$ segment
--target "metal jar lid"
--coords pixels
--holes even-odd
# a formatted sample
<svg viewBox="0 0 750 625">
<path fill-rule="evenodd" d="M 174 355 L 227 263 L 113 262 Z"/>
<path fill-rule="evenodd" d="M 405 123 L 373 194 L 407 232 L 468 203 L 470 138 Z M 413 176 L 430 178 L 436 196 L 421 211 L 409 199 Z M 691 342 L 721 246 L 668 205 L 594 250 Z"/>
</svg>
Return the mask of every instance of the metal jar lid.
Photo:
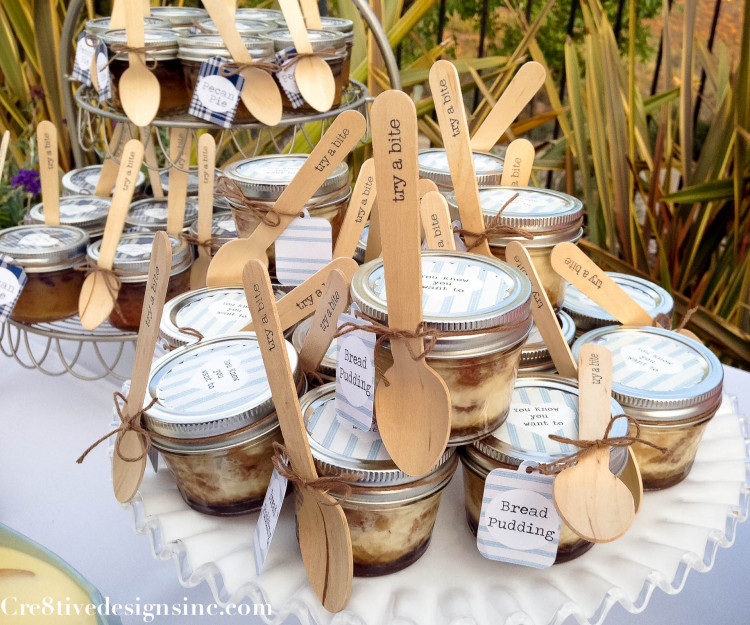
<svg viewBox="0 0 750 625">
<path fill-rule="evenodd" d="M 517 378 L 513 391 L 507 420 L 490 435 L 464 448 L 466 455 L 488 472 L 497 467 L 492 463 L 500 463 L 517 466 L 523 462 L 548 463 L 577 452 L 578 448 L 551 440 L 548 436 L 552 434 L 578 440 L 578 387 L 576 381 L 553 375 L 539 375 Z M 627 447 L 611 448 L 610 468 L 616 475 L 624 469 L 628 456 Z M 613 424 L 610 437 L 626 436 L 628 430 L 628 421 L 622 417 Z M 623 414 L 622 407 L 613 398 L 610 409 L 612 417 Z"/>
<path fill-rule="evenodd" d="M 143 415 L 146 427 L 158 435 L 187 440 L 227 434 L 257 423 L 275 410 L 258 342 L 252 333 L 242 333 L 221 336 L 179 348 L 158 359 L 151 367 L 144 407 L 156 398 L 158 402 Z M 298 357 L 290 343 L 284 341 L 292 369 L 297 377 Z"/>
<path fill-rule="evenodd" d="M 611 272 L 605 272 L 608 276 L 653 317 L 663 313 L 668 316 L 672 315 L 674 303 L 672 296 L 660 286 L 642 278 L 621 273 Z M 570 314 L 579 330 L 587 331 L 594 328 L 620 324 L 617 320 L 580 291 L 574 285 L 567 285 L 563 305 L 564 310 Z"/>
<path fill-rule="evenodd" d="M 255 36 L 267 35 L 274 29 L 273 25 L 266 21 L 245 19 L 235 19 L 235 25 L 237 30 L 242 37 L 248 35 Z M 218 34 L 218 29 L 211 18 L 199 21 L 197 25 L 199 29 L 208 34 Z"/>
<path fill-rule="evenodd" d="M 124 283 L 144 281 L 148 274 L 155 232 L 122 233 L 114 255 L 113 268 L 116 272 L 122 272 L 119 279 Z M 192 253 L 186 241 L 168 234 L 172 249 L 172 265 L 170 276 L 186 270 L 192 263 Z M 101 239 L 89 245 L 87 252 L 89 260 L 93 265 L 98 262 L 101 245 Z"/>
<path fill-rule="evenodd" d="M 157 17 L 166 21 L 174 27 L 190 26 L 195 22 L 203 20 L 208 17 L 208 13 L 205 9 L 194 7 L 166 6 L 159 6 L 157 7 L 151 7 L 150 11 L 152 17 Z"/>
<path fill-rule="evenodd" d="M 75 226 L 89 232 L 102 230 L 106 221 L 111 205 L 111 199 L 107 198 L 89 195 L 70 195 L 60 197 L 59 203 L 60 223 L 64 225 Z M 32 223 L 44 224 L 44 214 L 43 203 L 39 203 L 30 208 L 29 217 Z"/>
<path fill-rule="evenodd" d="M 320 474 L 327 476 L 346 475 L 348 483 L 378 489 L 414 484 L 414 489 L 400 490 L 393 494 L 400 500 L 415 497 L 423 497 L 442 488 L 445 482 L 438 477 L 443 476 L 449 480 L 455 466 L 455 451 L 451 448 L 446 451 L 431 472 L 423 476 L 415 477 L 407 475 L 399 469 L 390 457 L 377 431 L 365 431 L 337 418 L 335 408 L 335 383 L 329 383 L 316 388 L 300 398 L 300 406 L 303 416 L 313 457 Z"/>
<path fill-rule="evenodd" d="M 40 273 L 73 267 L 85 261 L 86 247 L 89 241 L 89 235 L 81 228 L 70 226 L 22 225 L 0 231 L 0 253 L 11 257 L 16 264 L 24 268 L 27 273 Z"/>
<path fill-rule="evenodd" d="M 548 348 L 545 344 L 543 340 L 540 332 L 536 325 L 532 324 L 531 332 L 523 346 L 521 354 L 520 369 L 531 369 L 548 365 L 552 365 L 551 356 Z M 563 311 L 557 311 L 557 318 L 565 339 L 569 345 L 573 342 L 576 328 L 571 317 Z"/>
<path fill-rule="evenodd" d="M 681 334 L 657 327 L 609 326 L 590 331 L 577 339 L 572 348 L 573 355 L 577 358 L 581 346 L 588 343 L 601 345 L 612 351 L 613 367 L 612 394 L 626 409 L 629 414 L 641 421 L 668 425 L 670 421 L 680 421 L 704 415 L 718 407 L 721 401 L 723 378 L 723 369 L 717 357 L 704 345 Z"/>
<path fill-rule="evenodd" d="M 335 378 L 337 371 L 337 362 L 338 350 L 337 341 L 334 337 L 318 368 L 318 372 Z M 302 347 L 312 324 L 312 316 L 299 323 L 294 330 L 292 337 L 292 343 L 297 351 L 301 352 Z"/>
<path fill-rule="evenodd" d="M 181 36 L 178 40 L 179 49 L 178 58 L 182 60 L 200 62 L 216 56 L 231 60 L 231 55 L 220 35 L 203 34 L 205 35 L 195 35 Z M 243 36 L 242 41 L 249 54 L 256 60 L 267 60 L 274 54 L 273 42 L 263 37 L 251 36 Z"/>
<path fill-rule="evenodd" d="M 189 196 L 197 196 L 199 187 L 199 182 L 198 167 L 190 167 L 189 169 L 186 193 Z M 164 194 L 168 195 L 169 191 L 169 169 L 160 172 L 160 181 Z M 221 171 L 217 168 L 215 171 L 215 178 L 217 178 L 221 175 Z"/>
<path fill-rule="evenodd" d="M 308 157 L 304 155 L 268 155 L 249 158 L 229 164 L 224 169 L 224 174 L 237 183 L 248 198 L 265 201 L 275 201 L 284 191 L 305 162 Z M 349 172 L 347 163 L 343 162 L 335 168 L 333 172 L 312 197 L 315 198 L 336 192 L 347 186 L 349 181 Z"/>
<path fill-rule="evenodd" d="M 495 331 L 484 334 L 459 335 L 439 338 L 431 354 L 459 358 L 491 353 L 517 345 L 527 337 L 532 321 L 530 310 L 531 285 L 525 275 L 515 268 L 495 258 L 457 252 L 422 251 L 423 318 L 429 328 L 446 331 L 471 331 L 509 326 L 507 331 Z M 388 321 L 383 259 L 376 259 L 357 269 L 351 283 L 352 299 L 365 315 L 383 323 Z"/>
<path fill-rule="evenodd" d="M 235 220 L 230 212 L 220 212 L 212 214 L 211 236 L 219 240 L 219 243 L 225 243 L 238 237 Z M 198 237 L 198 223 L 197 219 L 190 224 L 188 231 L 191 236 Z"/>
<path fill-rule="evenodd" d="M 322 30 L 333 31 L 343 33 L 347 35 L 353 35 L 354 23 L 353 21 L 343 18 L 325 16 L 321 16 L 321 22 Z M 281 17 L 275 21 L 279 29 L 288 30 L 287 21 L 282 17 Z"/>
<path fill-rule="evenodd" d="M 177 46 L 178 33 L 171 29 L 146 29 L 144 32 L 144 45 L 146 52 L 146 61 L 158 60 L 164 61 L 174 59 L 177 57 L 178 44 Z M 111 46 L 115 44 L 127 45 L 126 30 L 124 29 L 106 31 L 101 37 L 107 46 Z M 127 55 L 122 55 L 123 62 L 127 62 Z"/>
<path fill-rule="evenodd" d="M 236 19 L 244 20 L 265 21 L 275 26 L 277 19 L 282 19 L 283 15 L 281 11 L 272 9 L 260 8 L 250 8 L 242 7 L 236 9 L 235 14 Z"/>
<path fill-rule="evenodd" d="M 86 194 L 93 195 L 102 171 L 102 165 L 98 164 L 77 169 L 72 170 L 63 175 L 62 180 L 62 184 L 64 192 L 76 195 Z M 143 172 L 139 170 L 136 185 L 136 193 L 142 191 L 145 184 L 145 176 Z"/>
<path fill-rule="evenodd" d="M 330 30 L 320 30 L 308 29 L 307 31 L 313 51 L 316 52 L 330 48 L 343 49 L 346 43 L 346 37 L 343 33 Z M 294 46 L 291 34 L 288 29 L 275 29 L 265 35 L 274 42 L 275 49 L 277 52 Z"/>
<path fill-rule="evenodd" d="M 419 152 L 418 156 L 419 172 L 420 178 L 426 178 L 435 182 L 438 186 L 452 189 L 453 187 L 447 156 L 445 150 L 441 148 L 431 148 Z M 477 183 L 478 187 L 483 187 L 500 184 L 503 171 L 503 158 L 493 154 L 476 151 L 472 152 Z"/>
<path fill-rule="evenodd" d="M 148 198 L 132 203 L 125 219 L 125 227 L 139 231 L 157 231 L 166 229 L 168 218 L 168 200 L 164 198 Z M 197 198 L 186 198 L 184 220 L 186 226 L 191 224 L 197 219 L 198 211 Z"/>
<path fill-rule="evenodd" d="M 355 249 L 354 260 L 360 264 L 364 263 L 369 233 L 369 222 L 364 227 L 357 244 Z"/>
<path fill-rule="evenodd" d="M 110 27 L 110 17 L 101 17 L 87 21 L 85 25 L 85 33 L 93 35 L 102 35 L 111 30 Z M 151 16 L 143 19 L 145 29 L 169 29 L 171 25 L 169 21 L 161 17 Z"/>
</svg>

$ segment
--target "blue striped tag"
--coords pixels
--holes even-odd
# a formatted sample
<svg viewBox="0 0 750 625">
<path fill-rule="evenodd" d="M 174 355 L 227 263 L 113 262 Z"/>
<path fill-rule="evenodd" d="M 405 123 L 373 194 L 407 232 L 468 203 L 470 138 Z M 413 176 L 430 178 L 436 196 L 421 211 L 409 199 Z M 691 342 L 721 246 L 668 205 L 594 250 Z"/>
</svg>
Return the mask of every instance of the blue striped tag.
<svg viewBox="0 0 750 625">
<path fill-rule="evenodd" d="M 23 289 L 27 281 L 27 277 L 22 267 L 11 264 L 13 261 L 12 257 L 0 254 L 0 323 L 4 323 L 10 316 Z"/>
<path fill-rule="evenodd" d="M 267 556 L 283 503 L 288 480 L 281 476 L 275 468 L 272 473 L 268 488 L 262 506 L 254 534 L 252 546 L 255 564 L 256 576 L 261 574 Z"/>
<path fill-rule="evenodd" d="M 330 222 L 323 218 L 296 218 L 291 222 L 277 239 L 275 245 L 276 277 L 282 285 L 298 286 L 332 261 L 332 231 Z"/>
<path fill-rule="evenodd" d="M 495 469 L 486 478 L 477 536 L 477 547 L 484 558 L 537 568 L 547 568 L 555 562 L 560 538 L 561 520 L 554 506 L 553 495 L 554 476 L 548 476 L 535 473 L 526 473 L 527 464 L 523 463 L 517 470 Z"/>
<path fill-rule="evenodd" d="M 372 426 L 375 388 L 375 364 L 374 359 L 375 335 L 361 330 L 356 330 L 338 338 L 335 407 L 336 415 L 340 420 L 363 430 L 370 430 Z M 338 323 L 339 327 L 348 322 L 363 323 L 360 319 L 348 314 L 341 314 Z"/>
</svg>

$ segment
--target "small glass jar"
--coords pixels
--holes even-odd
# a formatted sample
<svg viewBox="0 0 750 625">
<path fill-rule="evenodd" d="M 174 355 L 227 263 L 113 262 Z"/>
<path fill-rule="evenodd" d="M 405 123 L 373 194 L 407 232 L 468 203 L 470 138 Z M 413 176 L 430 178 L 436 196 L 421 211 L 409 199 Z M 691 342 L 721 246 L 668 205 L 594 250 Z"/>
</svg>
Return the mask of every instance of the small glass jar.
<svg viewBox="0 0 750 625">
<path fill-rule="evenodd" d="M 531 285 L 525 275 L 515 268 L 492 258 L 456 252 L 422 251 L 423 318 L 428 328 L 457 334 L 438 338 L 426 361 L 443 379 L 449 389 L 452 406 L 449 446 L 461 445 L 481 438 L 501 425 L 506 418 L 523 344 L 529 333 L 532 321 L 530 310 Z M 383 260 L 378 258 L 360 267 L 352 278 L 351 289 L 352 299 L 365 316 L 386 324 L 388 316 Z M 393 362 L 389 343 L 385 342 L 375 355 L 376 379 L 390 368 Z M 487 334 L 460 334 L 485 329 Z"/>
<path fill-rule="evenodd" d="M 88 20 L 85 25 L 85 31 L 87 35 L 100 36 L 111 30 L 110 25 L 110 17 L 101 17 Z M 143 18 L 144 29 L 169 30 L 171 26 L 168 20 L 161 17 L 153 16 Z"/>
<path fill-rule="evenodd" d="M 499 468 L 515 470 L 524 462 L 536 464 L 553 462 L 576 452 L 577 448 L 550 440 L 547 435 L 554 434 L 578 440 L 578 389 L 576 381 L 553 375 L 537 375 L 520 378 L 516 381 L 508 418 L 503 425 L 489 436 L 459 450 L 463 469 L 466 519 L 471 530 L 476 536 L 487 475 L 493 470 Z M 566 523 L 562 522 L 559 545 L 555 564 L 565 562 L 580 556 L 594 545 L 574 533 Z M 625 468 L 629 455 L 626 447 L 611 448 L 609 469 L 618 477 Z M 627 435 L 627 421 L 619 418 L 613 425 L 610 436 L 618 437 Z M 622 415 L 622 409 L 615 400 L 611 401 L 611 417 Z"/>
<path fill-rule="evenodd" d="M 22 225 L 0 231 L 0 254 L 9 256 L 12 260 L 10 264 L 22 267 L 28 278 L 10 317 L 12 320 L 24 323 L 35 323 L 50 322 L 74 316 L 78 313 L 78 301 L 85 274 L 77 269 L 86 261 L 86 248 L 89 238 L 86 232 L 80 228 L 68 226 Z"/>
<path fill-rule="evenodd" d="M 425 150 L 421 150 L 418 155 L 419 173 L 420 178 L 424 178 L 434 181 L 440 191 L 446 198 L 453 190 L 453 184 L 445 148 L 431 148 Z M 500 185 L 502 176 L 504 159 L 496 155 L 489 153 L 472 151 L 477 184 L 479 188 Z"/>
<path fill-rule="evenodd" d="M 60 224 L 68 226 L 74 226 L 87 232 L 90 240 L 101 238 L 111 205 L 111 199 L 89 195 L 69 195 L 60 198 L 59 202 Z M 43 203 L 38 203 L 31 208 L 26 219 L 28 223 L 41 225 L 45 224 Z"/>
<path fill-rule="evenodd" d="M 316 373 L 321 378 L 318 380 L 313 378 L 309 380 L 310 388 L 313 388 L 321 383 L 334 382 L 336 379 L 338 348 L 336 339 L 334 337 L 320 364 Z M 291 341 L 296 350 L 300 353 L 312 323 L 312 317 L 309 317 L 299 323 L 294 330 Z"/>
<path fill-rule="evenodd" d="M 361 265 L 365 262 L 365 258 L 366 254 L 367 244 L 369 233 L 369 223 L 364 225 L 364 227 L 357 244 L 355 249 L 354 260 Z"/>
<path fill-rule="evenodd" d="M 211 247 L 210 252 L 213 256 L 220 247 L 228 242 L 238 238 L 236 226 L 233 216 L 230 212 L 213 213 L 211 228 Z M 190 224 L 188 231 L 189 235 L 197 240 L 198 234 L 198 223 L 197 219 Z"/>
<path fill-rule="evenodd" d="M 199 76 L 202 63 L 212 57 L 219 57 L 227 59 L 227 62 L 231 62 L 231 56 L 221 36 L 217 35 L 194 35 L 180 37 L 178 57 L 182 63 L 186 87 L 189 93 L 193 94 Z M 254 61 L 272 61 L 274 54 L 274 47 L 272 42 L 263 37 L 243 36 L 242 41 Z M 252 121 L 254 118 L 240 99 L 234 121 Z"/>
<path fill-rule="evenodd" d="M 347 51 L 346 37 L 343 33 L 334 31 L 307 29 L 308 35 L 314 53 L 326 50 L 331 50 L 330 54 L 326 54 L 323 58 L 331 69 L 335 83 L 335 94 L 332 109 L 340 106 L 343 93 L 348 85 L 348 77 L 344 73 L 344 69 L 350 61 L 351 51 Z M 273 41 L 276 53 L 294 47 L 293 41 L 290 32 L 284 29 L 270 31 L 266 36 Z M 284 110 L 292 110 L 300 112 L 318 112 L 305 102 L 297 108 L 293 107 L 282 87 L 281 92 Z"/>
<path fill-rule="evenodd" d="M 573 354 L 577 358 L 581 346 L 590 343 L 601 345 L 612 351 L 613 369 L 612 394 L 623 407 L 628 415 L 639 422 L 641 438 L 666 449 L 664 453 L 647 445 L 634 443 L 632 449 L 642 474 L 644 490 L 658 490 L 672 486 L 682 481 L 689 473 L 707 424 L 718 409 L 722 401 L 723 369 L 717 357 L 704 345 L 681 334 L 657 327 L 609 326 L 590 331 L 577 339 L 573 346 Z"/>
<path fill-rule="evenodd" d="M 480 201 L 486 225 L 496 216 L 501 208 L 518 192 L 518 197 L 503 210 L 499 224 L 523 229 L 534 236 L 533 240 L 520 237 L 500 237 L 489 240 L 491 252 L 500 259 L 505 260 L 505 248 L 510 241 L 518 241 L 526 247 L 552 306 L 557 310 L 562 307 L 567 281 L 554 271 L 551 264 L 551 252 L 553 247 L 561 242 L 577 243 L 582 234 L 583 205 L 578 199 L 557 191 L 525 187 L 488 187 L 479 190 Z M 450 195 L 448 201 L 453 219 L 459 219 L 455 195 Z"/>
<path fill-rule="evenodd" d="M 274 29 L 273 25 L 268 22 L 260 20 L 241 19 L 237 18 L 235 21 L 235 26 L 241 37 L 250 36 L 258 37 L 261 36 L 266 36 Z M 196 26 L 200 31 L 206 34 L 218 35 L 218 29 L 211 18 L 199 21 Z"/>
<path fill-rule="evenodd" d="M 189 109 L 190 97 L 185 87 L 181 63 L 177 57 L 178 48 L 177 44 L 178 34 L 172 30 L 149 30 L 144 31 L 145 62 L 160 84 L 160 100 L 157 115 L 166 116 L 184 113 Z M 125 29 L 108 31 L 101 37 L 109 49 L 110 69 L 112 88 L 112 105 L 121 109 L 118 87 L 120 78 L 129 66 L 127 53 L 116 53 L 111 50 L 113 44 L 127 45 Z"/>
<path fill-rule="evenodd" d="M 531 331 L 522 349 L 519 370 L 519 374 L 534 374 L 538 372 L 557 373 L 548 348 L 545 343 L 537 326 L 533 323 Z M 563 311 L 558 311 L 556 315 L 564 337 L 568 344 L 572 344 L 575 334 L 575 326 L 570 316 Z"/>
<path fill-rule="evenodd" d="M 126 233 L 121 236 L 114 256 L 113 271 L 119 277 L 121 284 L 115 306 L 109 318 L 110 323 L 116 328 L 126 331 L 138 331 L 145 294 L 154 237 L 153 231 L 142 233 Z M 189 290 L 189 271 L 193 258 L 189 245 L 182 239 L 169 235 L 172 251 L 172 264 L 166 297 L 167 301 L 176 296 Z M 94 265 L 98 262 L 101 244 L 101 240 L 90 244 L 87 252 L 90 264 Z"/>
<path fill-rule="evenodd" d="M 166 230 L 168 219 L 168 200 L 164 198 L 148 198 L 132 203 L 125 219 L 125 228 L 130 232 L 154 232 Z M 198 212 L 198 203 L 196 198 L 187 198 L 185 203 L 184 228 L 186 229 L 197 220 Z"/>
<path fill-rule="evenodd" d="M 151 17 L 157 17 L 167 21 L 172 28 L 178 30 L 184 30 L 188 29 L 196 23 L 208 18 L 208 12 L 204 9 L 193 7 L 167 6 L 150 7 Z"/>
<path fill-rule="evenodd" d="M 354 576 L 373 577 L 397 572 L 414 563 L 426 550 L 430 541 L 442 492 L 454 474 L 457 464 L 455 451 L 448 449 L 430 473 L 420 477 L 410 477 L 399 470 L 388 455 L 377 431 L 364 431 L 337 419 L 335 412 L 335 383 L 316 388 L 301 398 L 300 405 L 306 425 L 311 451 L 320 477 L 343 476 L 352 492 L 341 504 L 349 526 L 352 546 Z M 340 493 L 330 492 L 333 497 L 340 500 Z"/>
<path fill-rule="evenodd" d="M 63 195 L 93 195 L 100 177 L 102 169 L 102 165 L 98 164 L 73 170 L 63 175 L 62 179 Z M 143 172 L 139 170 L 137 178 L 136 187 L 134 195 L 142 194 L 145 186 L 145 176 Z M 110 193 L 115 189 L 113 183 L 113 188 Z"/>
<path fill-rule="evenodd" d="M 240 20 L 263 21 L 275 26 L 278 20 L 283 18 L 282 12 L 278 10 L 263 8 L 258 8 L 238 7 L 235 12 L 235 18 Z"/>
<path fill-rule="evenodd" d="M 347 55 L 342 71 L 342 81 L 345 88 L 349 81 L 351 62 L 351 53 L 354 43 L 354 21 L 343 18 L 324 16 L 320 16 L 322 30 L 338 32 L 344 35 L 345 46 Z M 275 21 L 279 29 L 288 29 L 286 21 L 282 17 Z"/>
<path fill-rule="evenodd" d="M 665 314 L 671 321 L 674 303 L 672 296 L 660 286 L 644 279 L 626 274 L 613 272 L 605 272 L 609 277 L 654 318 L 658 315 Z M 573 285 L 569 285 L 566 290 L 562 308 L 572 317 L 576 327 L 576 337 L 596 328 L 620 324 L 617 320 L 594 302 Z"/>
<path fill-rule="evenodd" d="M 186 190 L 187 197 L 192 198 L 198 195 L 199 187 L 199 176 L 197 167 L 190 167 L 188 173 L 188 180 Z M 168 196 L 169 192 L 169 169 L 160 172 L 160 182 L 165 196 Z M 217 169 L 215 173 L 215 178 L 218 178 L 221 174 L 221 170 Z"/>
<path fill-rule="evenodd" d="M 151 433 L 153 446 L 158 449 L 175 479 L 180 494 L 190 507 L 203 513 L 226 516 L 247 513 L 261 507 L 272 473 L 273 443 L 282 441 L 281 433 L 257 340 L 253 334 L 241 333 L 206 339 L 170 352 L 152 364 L 144 406 L 154 399 L 159 401 L 144 414 L 144 425 Z M 299 378 L 297 354 L 289 343 L 284 342 L 295 378 Z"/>
</svg>

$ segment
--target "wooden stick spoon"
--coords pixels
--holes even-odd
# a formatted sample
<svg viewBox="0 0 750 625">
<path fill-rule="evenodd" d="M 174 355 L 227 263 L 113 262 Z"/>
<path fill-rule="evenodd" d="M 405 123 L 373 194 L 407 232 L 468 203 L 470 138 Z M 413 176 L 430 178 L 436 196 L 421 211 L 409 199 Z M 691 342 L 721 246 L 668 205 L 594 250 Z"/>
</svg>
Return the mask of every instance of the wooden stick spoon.
<svg viewBox="0 0 750 625">
<path fill-rule="evenodd" d="M 58 160 L 58 140 L 56 126 L 51 122 L 46 120 L 39 123 L 37 127 L 37 142 L 39 154 L 39 160 L 41 184 L 45 224 L 49 226 L 60 226 Z"/>
<path fill-rule="evenodd" d="M 423 196 L 420 203 L 420 212 L 422 225 L 429 250 L 455 251 L 455 243 L 447 201 L 438 191 L 430 191 Z"/>
<path fill-rule="evenodd" d="M 635 514 L 633 497 L 628 487 L 609 470 L 610 448 L 605 445 L 581 457 L 576 465 L 563 471 L 555 478 L 553 492 L 555 505 L 563 520 L 577 535 L 592 542 L 610 542 L 622 536 L 632 524 Z M 601 345 L 588 344 L 581 347 L 579 355 L 579 439 L 584 440 L 597 440 L 602 439 L 611 418 L 611 386 L 612 364 L 611 352 Z"/>
<path fill-rule="evenodd" d="M 266 267 L 257 258 L 248 262 L 243 273 L 243 282 L 253 322 L 263 331 L 258 333 L 261 352 L 291 468 L 306 481 L 312 481 L 318 477 L 313 460 L 290 366 L 273 294 Z M 353 566 L 351 542 L 348 525 L 343 510 L 329 494 L 311 488 L 300 487 L 301 505 L 297 515 L 300 545 L 305 569 L 314 590 L 327 610 L 337 612 L 344 608 L 351 593 Z"/>
<path fill-rule="evenodd" d="M 307 28 L 319 30 L 323 28 L 317 0 L 300 0 L 301 7 Z"/>
<path fill-rule="evenodd" d="M 10 133 L 7 129 L 3 134 L 2 140 L 0 143 L 0 181 L 2 180 L 4 171 L 4 167 L 9 143 Z"/>
<path fill-rule="evenodd" d="M 211 237 L 212 227 L 216 144 L 212 136 L 207 132 L 199 137 L 198 146 L 199 185 L 198 200 L 198 240 L 200 244 L 207 242 Z M 190 289 L 195 290 L 206 286 L 206 275 L 211 259 L 211 252 L 205 245 L 198 245 L 198 255 L 191 268 L 190 283 Z"/>
<path fill-rule="evenodd" d="M 170 161 L 174 164 L 169 170 L 169 193 L 167 197 L 167 207 L 168 211 L 167 222 L 167 232 L 175 237 L 181 235 L 184 227 L 184 218 L 186 207 L 186 199 L 189 176 L 189 167 L 191 148 L 191 137 L 190 130 L 177 128 L 172 128 L 170 132 Z"/>
<path fill-rule="evenodd" d="M 418 193 L 420 202 L 426 194 L 430 192 L 438 192 L 439 190 L 435 182 L 429 179 L 425 178 L 420 178 L 418 182 Z"/>
<path fill-rule="evenodd" d="M 527 139 L 516 139 L 509 144 L 505 156 L 503 173 L 501 179 L 501 186 L 520 187 L 524 187 L 528 186 L 535 157 L 535 151 L 532 144 Z"/>
<path fill-rule="evenodd" d="M 368 159 L 362 165 L 349 202 L 336 242 L 333 253 L 333 258 L 343 257 L 352 258 L 355 252 L 358 242 L 371 211 L 376 194 L 374 167 L 374 159 Z"/>
<path fill-rule="evenodd" d="M 101 172 L 94 191 L 94 195 L 101 197 L 110 197 L 119 171 L 119 166 L 117 162 L 121 157 L 126 142 L 123 137 L 124 130 L 129 124 L 123 123 L 119 123 L 113 128 L 112 136 L 109 142 L 109 156 L 105 158 L 102 164 Z M 131 130 L 135 127 L 130 124 Z"/>
</svg>

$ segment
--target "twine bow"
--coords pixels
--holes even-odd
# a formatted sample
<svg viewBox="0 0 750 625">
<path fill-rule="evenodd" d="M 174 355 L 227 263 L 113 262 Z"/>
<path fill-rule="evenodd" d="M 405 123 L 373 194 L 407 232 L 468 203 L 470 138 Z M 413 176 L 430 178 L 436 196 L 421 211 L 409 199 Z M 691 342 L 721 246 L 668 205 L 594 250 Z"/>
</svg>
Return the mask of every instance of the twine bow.
<svg viewBox="0 0 750 625">
<path fill-rule="evenodd" d="M 258 218 L 261 222 L 270 227 L 274 228 L 280 225 L 281 221 L 280 215 L 271 207 L 266 204 L 251 200 L 246 197 L 237 183 L 226 176 L 220 176 L 216 183 L 216 197 L 221 197 L 225 198 L 232 203 L 237 204 L 248 210 Z M 300 217 L 304 213 L 299 213 Z"/>
<path fill-rule="evenodd" d="M 107 67 L 114 61 L 120 58 L 126 54 L 136 54 L 144 57 L 144 63 L 147 68 L 152 71 L 157 67 L 158 61 L 148 53 L 162 50 L 173 49 L 175 44 L 169 44 L 153 45 L 148 48 L 144 47 L 135 47 L 120 43 L 114 43 L 109 46 L 110 51 L 114 53 L 113 57 L 108 60 Z"/>
<path fill-rule="evenodd" d="M 336 48 L 332 47 L 306 53 L 295 52 L 287 54 L 282 64 L 281 69 L 287 70 L 295 66 L 301 59 L 314 57 L 323 58 L 336 55 L 340 52 Z"/>
<path fill-rule="evenodd" d="M 212 256 L 226 240 L 226 238 L 212 236 L 201 242 L 198 237 L 181 232 L 180 237 L 188 243 L 205 250 Z"/>
<path fill-rule="evenodd" d="M 514 236 L 521 237 L 525 239 L 533 239 L 533 235 L 525 230 L 500 223 L 503 211 L 514 201 L 519 197 L 519 192 L 510 197 L 505 203 L 498 212 L 487 224 L 484 230 L 480 233 L 474 232 L 461 228 L 455 227 L 453 231 L 461 235 L 474 239 L 471 245 L 466 245 L 469 252 L 478 247 L 493 237 L 502 236 Z"/>
<path fill-rule="evenodd" d="M 281 65 L 275 62 L 263 61 L 253 61 L 248 63 L 232 62 L 226 62 L 219 66 L 219 74 L 224 77 L 230 77 L 239 74 L 246 69 L 259 69 L 270 74 L 274 74 L 281 70 Z"/>
</svg>

